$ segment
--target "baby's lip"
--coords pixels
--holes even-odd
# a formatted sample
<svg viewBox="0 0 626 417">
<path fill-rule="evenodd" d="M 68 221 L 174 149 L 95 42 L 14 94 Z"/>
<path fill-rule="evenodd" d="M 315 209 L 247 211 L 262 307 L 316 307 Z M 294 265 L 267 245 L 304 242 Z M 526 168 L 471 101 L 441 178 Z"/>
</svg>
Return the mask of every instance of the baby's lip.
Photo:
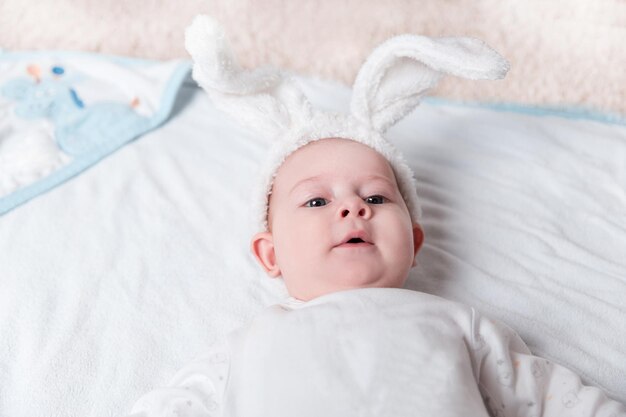
<svg viewBox="0 0 626 417">
<path fill-rule="evenodd" d="M 346 234 L 344 237 L 335 247 L 353 247 L 368 246 L 373 245 L 367 233 L 363 230 L 355 230 Z"/>
</svg>

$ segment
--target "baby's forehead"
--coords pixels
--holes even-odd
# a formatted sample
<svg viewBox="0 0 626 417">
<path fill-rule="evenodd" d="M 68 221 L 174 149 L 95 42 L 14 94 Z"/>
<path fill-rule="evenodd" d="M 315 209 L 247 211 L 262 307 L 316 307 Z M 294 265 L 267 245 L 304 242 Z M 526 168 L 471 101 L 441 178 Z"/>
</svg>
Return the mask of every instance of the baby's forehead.
<svg viewBox="0 0 626 417">
<path fill-rule="evenodd" d="M 313 188 L 332 188 L 337 185 L 351 184 L 360 187 L 358 188 L 371 186 L 382 187 L 381 190 L 385 189 L 389 191 L 395 190 L 399 190 L 398 184 L 393 177 L 385 176 L 370 172 L 362 172 L 348 177 L 339 177 L 332 175 L 328 175 L 322 174 L 309 177 L 307 176 L 302 177 L 297 180 L 292 182 L 290 187 L 285 190 L 291 194 L 295 191 L 301 189 L 305 190 Z"/>
<path fill-rule="evenodd" d="M 391 166 L 385 157 L 372 148 L 361 143 L 349 139 L 331 138 L 329 139 L 322 139 L 309 143 L 290 154 L 285 160 L 279 170 L 287 166 L 293 171 L 302 171 L 308 168 L 321 170 L 333 167 L 339 169 L 346 166 L 360 166 L 362 170 L 366 168 L 375 169 L 380 169 L 392 172 Z"/>
<path fill-rule="evenodd" d="M 363 181 L 385 181 L 397 187 L 396 176 L 391 165 L 384 156 L 366 145 L 351 140 L 334 138 L 321 140 L 307 144 L 290 155 L 277 170 L 273 185 L 280 188 L 294 186 L 292 185 L 304 181 L 315 182 L 327 182 L 339 178 L 357 178 Z"/>
</svg>

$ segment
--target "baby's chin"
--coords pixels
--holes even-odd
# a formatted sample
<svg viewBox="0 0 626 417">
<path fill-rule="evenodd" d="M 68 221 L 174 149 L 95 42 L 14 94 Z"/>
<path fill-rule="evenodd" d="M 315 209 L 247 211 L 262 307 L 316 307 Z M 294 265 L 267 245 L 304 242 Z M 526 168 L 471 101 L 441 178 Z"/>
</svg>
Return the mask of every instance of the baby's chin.
<svg viewBox="0 0 626 417">
<path fill-rule="evenodd" d="M 403 288 L 407 278 L 385 278 L 365 280 L 361 278 L 356 278 L 348 279 L 344 278 L 325 285 L 317 285 L 306 288 L 291 288 L 287 287 L 289 295 L 299 300 L 305 301 L 309 301 L 319 297 L 337 292 L 353 290 L 365 288 Z"/>
</svg>

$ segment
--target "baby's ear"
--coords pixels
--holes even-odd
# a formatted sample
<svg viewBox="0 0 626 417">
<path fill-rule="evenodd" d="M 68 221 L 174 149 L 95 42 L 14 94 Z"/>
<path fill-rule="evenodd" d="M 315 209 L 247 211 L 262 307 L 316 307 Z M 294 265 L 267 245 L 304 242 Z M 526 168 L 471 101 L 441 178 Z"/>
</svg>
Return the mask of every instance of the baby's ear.
<svg viewBox="0 0 626 417">
<path fill-rule="evenodd" d="M 422 96 L 438 83 L 439 79 L 446 73 L 470 79 L 496 79 L 503 78 L 509 68 L 508 62 L 495 51 L 479 40 L 470 38 L 431 38 L 408 34 L 394 37 L 377 47 L 368 58 L 361 68 L 354 83 L 351 110 L 352 114 L 362 122 L 366 123 L 382 133 L 414 109 L 419 103 Z"/>
<path fill-rule="evenodd" d="M 268 275 L 275 278 L 280 276 L 281 272 L 279 266 L 277 265 L 273 241 L 273 237 L 271 232 L 261 232 L 253 236 L 251 243 L 251 251 L 259 263 Z"/>
<path fill-rule="evenodd" d="M 413 225 L 413 236 L 414 252 L 413 265 L 411 266 L 416 266 L 416 257 L 418 252 L 422 246 L 422 245 L 424 241 L 424 234 L 423 230 L 419 224 L 415 223 Z"/>
</svg>

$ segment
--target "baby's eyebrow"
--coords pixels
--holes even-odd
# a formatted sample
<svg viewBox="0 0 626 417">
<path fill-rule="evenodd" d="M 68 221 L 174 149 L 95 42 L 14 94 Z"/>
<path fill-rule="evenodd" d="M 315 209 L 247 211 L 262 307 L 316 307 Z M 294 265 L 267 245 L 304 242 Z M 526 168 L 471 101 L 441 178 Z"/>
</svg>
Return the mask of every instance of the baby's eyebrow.
<svg viewBox="0 0 626 417">
<path fill-rule="evenodd" d="M 386 177 L 378 174 L 371 174 L 364 177 L 360 178 L 360 180 L 367 181 L 383 181 L 387 185 L 394 189 L 396 185 L 393 181 Z M 324 179 L 325 175 L 318 175 L 306 178 L 299 181 L 291 188 L 289 194 L 293 193 L 294 190 L 303 185 L 310 182 L 315 182 Z"/>
<path fill-rule="evenodd" d="M 314 182 L 320 180 L 324 176 L 320 175 L 316 175 L 316 176 L 309 177 L 301 180 L 296 183 L 291 189 L 289 193 L 290 194 L 292 194 L 294 190 L 303 185 L 309 182 Z"/>
<path fill-rule="evenodd" d="M 396 182 L 384 176 L 376 174 L 372 174 L 365 177 L 362 179 L 369 181 L 373 181 L 377 180 L 385 182 L 389 187 L 395 188 L 396 186 Z"/>
</svg>

